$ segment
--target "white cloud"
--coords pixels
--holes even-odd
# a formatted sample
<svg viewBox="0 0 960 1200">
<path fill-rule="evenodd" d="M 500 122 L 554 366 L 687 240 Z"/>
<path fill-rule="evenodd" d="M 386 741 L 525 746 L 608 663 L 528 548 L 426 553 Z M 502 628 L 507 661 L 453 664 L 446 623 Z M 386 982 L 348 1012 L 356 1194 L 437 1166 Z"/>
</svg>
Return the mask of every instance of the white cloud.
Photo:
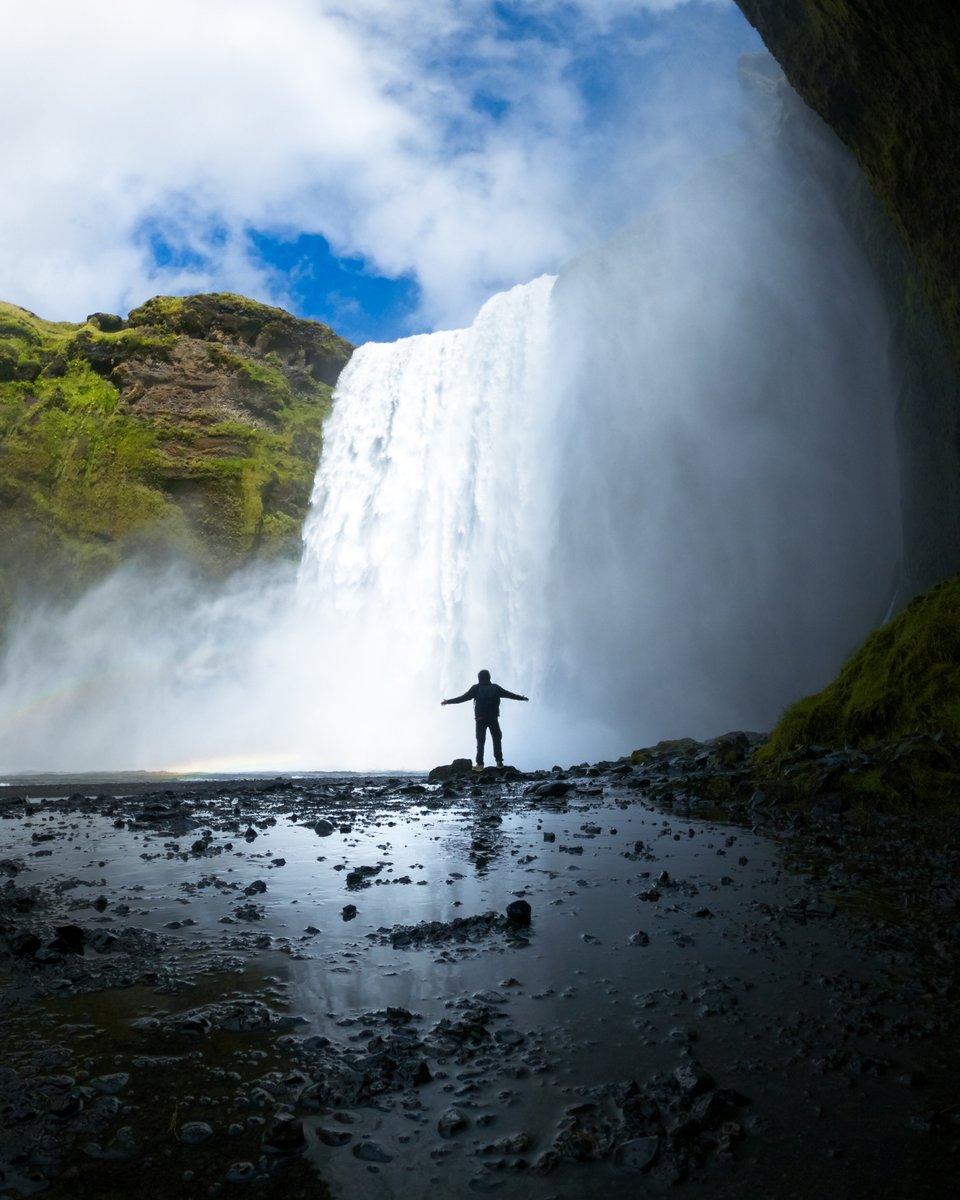
<svg viewBox="0 0 960 1200">
<path fill-rule="evenodd" d="M 730 0 L 526 0 L 511 7 L 515 22 L 505 36 L 493 0 L 288 0 L 167 0 L 131 4 L 123 0 L 36 0 L 16 7 L 0 50 L 0 86 L 6 118 L 0 136 L 6 183 L 0 193 L 0 296 L 55 318 L 76 319 L 97 308 L 128 309 L 158 291 L 229 289 L 283 302 L 283 286 L 252 253 L 245 231 L 251 228 L 321 232 L 339 252 L 364 256 L 385 273 L 414 272 L 423 289 L 425 321 L 440 325 L 465 321 L 490 291 L 549 269 L 627 216 L 645 164 L 662 164 L 663 129 L 651 130 L 639 106 L 656 102 L 659 126 L 667 112 L 650 80 L 616 66 L 638 11 L 710 10 Z M 610 85 L 638 107 L 597 113 L 579 68 L 596 51 L 610 54 Z M 150 233 L 175 249 L 172 262 L 155 265 Z M 670 111 L 685 110 L 674 94 Z"/>
</svg>

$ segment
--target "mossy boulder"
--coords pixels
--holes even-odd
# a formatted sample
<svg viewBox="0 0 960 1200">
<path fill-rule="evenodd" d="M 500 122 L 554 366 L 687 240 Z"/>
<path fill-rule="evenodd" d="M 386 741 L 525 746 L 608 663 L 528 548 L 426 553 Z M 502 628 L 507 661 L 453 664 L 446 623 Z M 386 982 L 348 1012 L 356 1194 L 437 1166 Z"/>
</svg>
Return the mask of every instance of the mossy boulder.
<svg viewBox="0 0 960 1200">
<path fill-rule="evenodd" d="M 223 294 L 181 298 L 157 297 L 126 318 L 96 312 L 83 324 L 49 322 L 13 305 L 0 303 L 0 625 L 18 599 L 41 595 L 70 598 L 133 553 L 184 557 L 210 576 L 222 576 L 256 557 L 297 556 L 334 383 L 353 349 L 327 327 L 238 296 Z"/>
<path fill-rule="evenodd" d="M 779 757 L 802 745 L 815 744 L 833 748 L 856 747 L 923 734 L 937 734 L 960 740 L 960 578 L 953 578 L 911 602 L 904 611 L 872 634 L 847 662 L 836 679 L 818 694 L 800 700 L 786 711 L 760 754 L 761 759 Z"/>
<path fill-rule="evenodd" d="M 129 313 L 128 321 L 130 328 L 141 328 L 246 349 L 254 357 L 273 355 L 276 363 L 301 376 L 306 373 L 316 381 L 333 387 L 351 352 L 350 345 L 324 325 L 297 319 L 282 310 L 270 308 L 236 295 L 214 294 L 179 298 L 157 297 Z"/>
<path fill-rule="evenodd" d="M 798 701 L 785 712 L 768 741 L 754 756 L 754 766 L 779 803 L 821 804 L 825 797 L 843 810 L 857 805 L 892 810 L 923 808 L 955 808 L 960 796 L 960 578 L 951 579 L 931 590 L 867 638 L 830 685 L 817 694 Z"/>
</svg>

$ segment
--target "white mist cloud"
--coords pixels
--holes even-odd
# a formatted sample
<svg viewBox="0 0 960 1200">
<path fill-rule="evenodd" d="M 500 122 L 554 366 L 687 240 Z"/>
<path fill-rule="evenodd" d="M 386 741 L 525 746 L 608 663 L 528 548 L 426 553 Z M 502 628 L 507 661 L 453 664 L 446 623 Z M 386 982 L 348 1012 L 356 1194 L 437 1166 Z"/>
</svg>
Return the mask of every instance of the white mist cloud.
<svg viewBox="0 0 960 1200">
<path fill-rule="evenodd" d="M 663 737 L 769 727 L 783 704 L 823 685 L 889 604 L 901 546 L 893 415 L 899 377 L 883 295 L 836 199 L 849 193 L 851 163 L 817 122 L 793 121 L 779 139 L 776 94 L 760 67 L 747 89 L 746 144 L 715 159 L 658 207 L 559 273 L 491 298 L 470 328 L 363 347 L 347 365 L 330 421 L 299 573 L 265 567 L 206 589 L 174 570 L 156 575 L 131 563 L 64 612 L 30 606 L 0 658 L 0 771 L 108 769 L 420 769 L 471 751 L 469 710 L 440 709 L 439 698 L 462 692 L 481 665 L 532 701 L 507 710 L 507 758 L 528 767 L 616 755 Z M 493 201 L 519 197 L 524 168 L 505 133 L 493 159 L 465 115 L 457 154 L 418 182 L 391 194 L 395 221 L 377 228 L 378 243 L 402 258 L 403 230 L 422 228 L 417 267 L 435 273 L 434 305 L 470 294 L 445 287 L 465 261 L 496 271 L 498 245 L 541 216 L 535 193 L 515 226 Z M 181 191 L 135 217 L 144 235 L 172 230 L 199 263 L 210 246 L 244 269 L 243 245 L 205 191 Z M 428 118 L 411 102 L 402 114 L 415 149 L 432 148 Z M 678 123 L 660 129 L 665 178 L 685 139 L 680 105 Z M 451 209 L 445 170 L 470 178 Z M 626 157 L 611 172 L 627 191 L 635 162 Z M 385 67 L 382 71 L 371 112 L 390 94 Z M 546 140 L 544 177 L 560 151 Z M 381 211 L 372 205 L 355 218 L 368 226 Z"/>
<path fill-rule="evenodd" d="M 99 307 L 124 310 L 158 292 L 228 288 L 283 303 L 286 285 L 255 255 L 248 230 L 323 233 L 338 253 L 364 256 L 382 273 L 413 273 L 423 289 L 423 322 L 439 325 L 463 322 L 490 292 L 553 267 L 630 216 L 654 177 L 676 171 L 695 125 L 709 138 L 713 65 L 701 59 L 690 64 L 697 77 L 665 84 L 654 67 L 655 46 L 643 36 L 637 14 L 715 16 L 730 0 L 530 0 L 512 5 L 506 28 L 493 0 L 435 0 L 398 4 L 391 0 L 289 0 L 269 6 L 257 0 L 183 0 L 130 4 L 122 0 L 39 0 L 10 14 L 0 52 L 0 86 L 6 117 L 0 135 L 6 182 L 0 194 L 0 296 L 54 318 L 75 319 Z M 715 75 L 731 76 L 732 60 Z"/>
</svg>

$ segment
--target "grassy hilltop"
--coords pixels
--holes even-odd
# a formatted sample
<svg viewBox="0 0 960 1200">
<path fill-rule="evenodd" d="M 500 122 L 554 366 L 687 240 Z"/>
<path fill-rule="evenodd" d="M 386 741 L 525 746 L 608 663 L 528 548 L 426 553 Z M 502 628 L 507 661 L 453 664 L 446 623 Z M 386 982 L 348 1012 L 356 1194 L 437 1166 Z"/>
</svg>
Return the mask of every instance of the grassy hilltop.
<svg viewBox="0 0 960 1200">
<path fill-rule="evenodd" d="M 39 594 L 64 598 L 76 594 L 133 553 L 186 557 L 209 575 L 223 575 L 254 557 L 296 556 L 333 387 L 353 348 L 327 327 L 231 294 L 152 299 L 123 318 L 97 313 L 82 324 L 48 322 L 12 304 L 0 303 L 0 627 L 18 597 Z"/>
</svg>

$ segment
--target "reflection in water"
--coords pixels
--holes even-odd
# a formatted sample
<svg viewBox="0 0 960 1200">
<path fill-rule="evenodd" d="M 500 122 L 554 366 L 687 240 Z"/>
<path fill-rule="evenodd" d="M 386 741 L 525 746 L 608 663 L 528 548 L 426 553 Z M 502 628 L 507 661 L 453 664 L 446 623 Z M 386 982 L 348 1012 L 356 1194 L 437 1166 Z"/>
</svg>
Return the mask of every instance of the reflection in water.
<svg viewBox="0 0 960 1200">
<path fill-rule="evenodd" d="M 301 796 L 237 803 L 229 795 L 194 813 L 197 827 L 184 835 L 136 827 L 99 813 L 39 813 L 0 824 L 0 857 L 22 862 L 18 885 L 40 884 L 52 898 L 51 925 L 68 919 L 88 928 L 143 926 L 170 938 L 164 961 L 167 992 L 114 989 L 22 1010 L 19 1031 L 91 1022 L 86 1053 L 109 1059 L 134 1045 L 129 1022 L 251 996 L 298 1023 L 285 1026 L 286 1048 L 274 1037 L 220 1033 L 192 1045 L 200 1072 L 237 1069 L 244 1096 L 293 1078 L 304 1061 L 307 1081 L 327 1078 L 307 1050 L 358 1079 L 377 1069 L 385 1039 L 409 1037 L 431 1078 L 349 1108 L 354 1145 L 371 1139 L 391 1159 L 374 1172 L 315 1133 L 332 1122 L 331 1110 L 310 1110 L 306 1153 L 341 1197 L 472 1196 L 471 1178 L 487 1178 L 482 1146 L 522 1134 L 533 1158 L 552 1143 L 571 1108 L 636 1082 L 641 1087 L 691 1061 L 748 1097 L 763 1087 L 763 1116 L 803 1139 L 819 1136 L 816 1116 L 795 1104 L 809 1068 L 780 1036 L 785 1021 L 802 1044 L 834 1020 L 835 995 L 822 979 L 875 976 L 828 923 L 794 924 L 781 915 L 810 885 L 783 873 L 774 845 L 741 828 L 664 815 L 617 794 L 614 786 L 603 796 L 573 791 L 568 807 L 538 808 L 519 795 L 487 791 L 440 808 L 397 795 L 351 792 L 348 803 L 326 807 L 332 831 L 322 837 Z M 501 1195 L 539 1199 L 564 1191 L 611 1200 L 635 1196 L 637 1178 L 606 1165 L 587 1177 L 568 1164 L 558 1176 L 506 1173 Z M 501 928 L 460 939 L 449 922 L 506 907 L 521 895 L 532 905 L 533 923 L 521 936 Z M 175 1085 L 224 1105 L 205 1114 L 220 1129 L 236 1117 L 236 1096 L 205 1076 Z M 391 945 L 391 930 L 424 921 L 449 923 L 423 945 Z M 436 1122 L 451 1104 L 466 1116 L 466 1132 L 455 1140 L 439 1138 Z M 855 1137 L 857 1115 L 836 1110 L 837 1128 Z M 151 1053 L 168 1052 L 169 1036 L 149 1046 Z M 357 906 L 353 920 L 342 919 L 347 903 Z"/>
</svg>

